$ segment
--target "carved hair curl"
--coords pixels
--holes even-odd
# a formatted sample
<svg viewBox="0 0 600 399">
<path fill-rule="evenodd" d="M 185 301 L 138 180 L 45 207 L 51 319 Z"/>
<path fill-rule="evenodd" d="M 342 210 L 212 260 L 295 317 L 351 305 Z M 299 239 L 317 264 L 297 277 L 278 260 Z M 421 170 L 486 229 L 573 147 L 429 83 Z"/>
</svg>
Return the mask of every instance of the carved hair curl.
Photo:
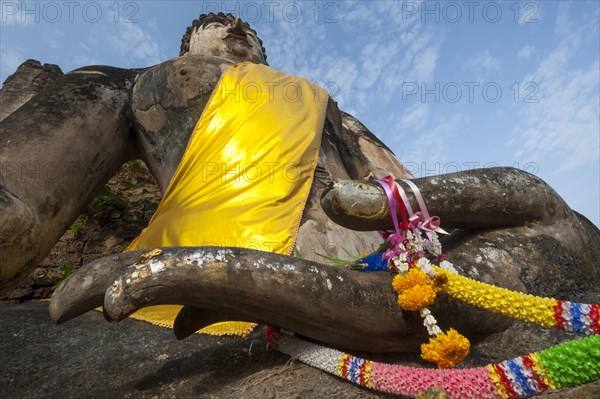
<svg viewBox="0 0 600 399">
<path fill-rule="evenodd" d="M 198 19 L 194 19 L 191 26 L 187 27 L 186 31 L 181 40 L 180 55 L 181 56 L 189 52 L 191 33 L 215 21 L 224 25 L 228 25 L 234 21 L 236 17 L 230 13 L 225 14 L 221 12 L 217 14 L 212 13 L 206 14 L 201 14 Z M 264 48 L 262 40 L 258 36 L 256 31 L 250 27 L 249 23 L 242 22 L 243 27 L 255 34 L 258 39 L 266 61 L 267 57 L 265 48 Z"/>
</svg>

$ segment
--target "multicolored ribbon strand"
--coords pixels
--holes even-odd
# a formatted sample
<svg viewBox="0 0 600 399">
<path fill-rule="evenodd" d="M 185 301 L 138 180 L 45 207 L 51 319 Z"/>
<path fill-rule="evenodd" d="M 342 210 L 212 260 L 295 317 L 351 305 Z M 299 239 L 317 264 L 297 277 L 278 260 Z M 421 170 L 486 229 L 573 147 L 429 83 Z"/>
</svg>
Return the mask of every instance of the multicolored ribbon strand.
<svg viewBox="0 0 600 399">
<path fill-rule="evenodd" d="M 271 347 L 306 364 L 342 378 L 355 384 L 379 391 L 399 395 L 415 396 L 431 387 L 442 387 L 450 399 L 486 399 L 527 398 L 546 391 L 570 387 L 600 379 L 600 335 L 574 340 L 554 346 L 539 352 L 480 367 L 465 369 L 432 369 L 380 363 L 358 357 L 303 340 L 295 336 L 283 333 L 271 328 L 268 334 Z"/>
</svg>

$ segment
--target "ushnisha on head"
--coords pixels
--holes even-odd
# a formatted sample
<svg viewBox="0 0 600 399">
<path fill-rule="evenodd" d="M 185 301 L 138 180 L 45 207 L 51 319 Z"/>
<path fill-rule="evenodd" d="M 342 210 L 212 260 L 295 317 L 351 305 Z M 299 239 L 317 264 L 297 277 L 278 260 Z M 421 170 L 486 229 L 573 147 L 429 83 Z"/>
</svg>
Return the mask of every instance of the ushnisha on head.
<svg viewBox="0 0 600 399">
<path fill-rule="evenodd" d="M 266 52 L 261 40 L 257 35 L 256 31 L 247 24 L 231 14 L 211 13 L 203 14 L 188 27 L 183 37 L 179 55 L 210 55 L 225 58 L 235 62 L 250 61 L 256 63 L 266 64 Z"/>
</svg>

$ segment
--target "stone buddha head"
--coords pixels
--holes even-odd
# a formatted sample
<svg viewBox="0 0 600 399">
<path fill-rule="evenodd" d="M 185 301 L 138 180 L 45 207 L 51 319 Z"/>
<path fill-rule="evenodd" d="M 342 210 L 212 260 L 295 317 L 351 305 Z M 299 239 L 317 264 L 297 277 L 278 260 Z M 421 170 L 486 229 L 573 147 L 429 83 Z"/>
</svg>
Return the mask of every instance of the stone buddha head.
<svg viewBox="0 0 600 399">
<path fill-rule="evenodd" d="M 227 59 L 235 62 L 250 61 L 256 63 L 266 64 L 266 53 L 261 40 L 257 35 L 256 31 L 247 24 L 231 14 L 217 13 L 203 14 L 188 27 L 183 37 L 180 52 L 180 56 L 187 54 L 192 55 L 210 55 Z"/>
</svg>

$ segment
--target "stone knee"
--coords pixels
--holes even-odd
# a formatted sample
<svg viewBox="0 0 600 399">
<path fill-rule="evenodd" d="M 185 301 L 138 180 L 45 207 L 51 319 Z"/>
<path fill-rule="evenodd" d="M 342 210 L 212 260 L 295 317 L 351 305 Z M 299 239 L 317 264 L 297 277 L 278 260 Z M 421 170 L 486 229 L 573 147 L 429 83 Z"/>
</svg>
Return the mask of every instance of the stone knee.
<svg viewBox="0 0 600 399">
<path fill-rule="evenodd" d="M 28 205 L 4 187 L 0 187 L 0 202 L 2 209 L 0 213 L 0 292 L 4 292 L 17 284 L 18 280 L 28 274 L 36 266 L 37 250 L 37 239 L 39 227 L 35 217 Z"/>
</svg>

